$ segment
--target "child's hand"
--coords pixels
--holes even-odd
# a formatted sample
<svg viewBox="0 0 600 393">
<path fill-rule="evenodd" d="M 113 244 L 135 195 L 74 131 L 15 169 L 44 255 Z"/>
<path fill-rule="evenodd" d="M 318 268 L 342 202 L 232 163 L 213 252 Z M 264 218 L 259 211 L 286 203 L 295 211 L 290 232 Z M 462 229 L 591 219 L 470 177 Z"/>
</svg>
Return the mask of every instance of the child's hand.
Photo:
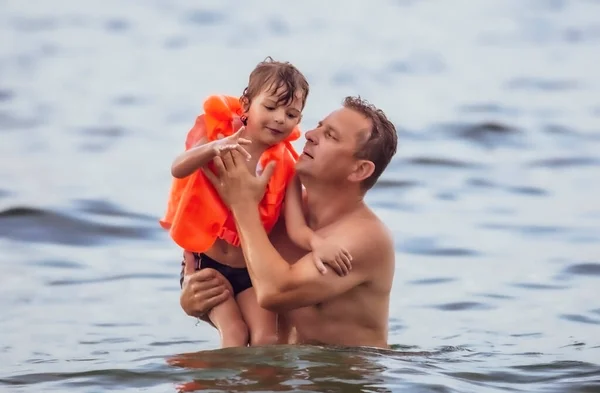
<svg viewBox="0 0 600 393">
<path fill-rule="evenodd" d="M 326 274 L 326 269 L 325 264 L 329 265 L 338 275 L 343 276 L 347 275 L 351 268 L 352 257 L 346 249 L 330 242 L 328 242 L 317 236 L 315 236 L 311 243 L 312 250 L 316 267 L 322 274 Z"/>
<path fill-rule="evenodd" d="M 237 132 L 227 137 L 218 139 L 214 144 L 214 148 L 215 156 L 220 156 L 224 153 L 228 151 L 234 150 L 238 150 L 248 160 L 252 157 L 248 152 L 243 146 L 251 144 L 251 141 L 240 136 L 245 127 L 241 127 Z"/>
</svg>

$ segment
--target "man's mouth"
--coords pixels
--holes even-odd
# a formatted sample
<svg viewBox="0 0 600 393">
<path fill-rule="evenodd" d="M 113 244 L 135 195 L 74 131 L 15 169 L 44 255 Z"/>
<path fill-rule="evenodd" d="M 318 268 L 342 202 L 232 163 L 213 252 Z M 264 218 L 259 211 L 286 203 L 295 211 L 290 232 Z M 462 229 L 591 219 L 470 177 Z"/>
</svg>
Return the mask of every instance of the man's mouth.
<svg viewBox="0 0 600 393">
<path fill-rule="evenodd" d="M 314 159 L 314 157 L 305 151 L 303 151 L 303 154 L 311 159 Z"/>
</svg>

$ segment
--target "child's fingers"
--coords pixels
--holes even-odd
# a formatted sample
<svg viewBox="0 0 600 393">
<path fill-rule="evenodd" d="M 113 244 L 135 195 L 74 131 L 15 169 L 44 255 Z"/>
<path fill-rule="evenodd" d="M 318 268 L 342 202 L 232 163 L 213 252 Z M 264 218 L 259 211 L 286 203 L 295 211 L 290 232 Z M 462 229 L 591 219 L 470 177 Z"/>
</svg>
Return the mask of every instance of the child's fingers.
<svg viewBox="0 0 600 393">
<path fill-rule="evenodd" d="M 314 261 L 315 265 L 320 273 L 324 274 L 328 271 L 327 270 L 322 260 L 316 255 L 314 255 Z"/>
<path fill-rule="evenodd" d="M 328 262 L 328 265 L 332 267 L 332 268 L 339 276 L 343 276 L 345 275 L 344 270 L 341 264 L 339 264 L 337 260 L 336 261 L 335 259 Z"/>
<path fill-rule="evenodd" d="M 218 147 L 218 150 L 217 155 L 221 155 L 226 152 L 236 150 L 240 152 L 248 161 L 251 157 L 250 153 L 246 150 L 240 145 L 236 143 L 234 144 L 228 144 Z"/>
<path fill-rule="evenodd" d="M 245 126 L 242 126 L 231 136 L 235 137 L 239 137 L 244 130 L 245 130 Z"/>
<path fill-rule="evenodd" d="M 346 255 L 349 260 L 352 261 L 352 256 L 349 251 L 345 250 L 347 249 L 342 248 L 342 253 L 343 251 L 344 255 Z"/>
<path fill-rule="evenodd" d="M 225 152 L 231 149 L 231 148 L 236 145 L 230 144 L 226 144 L 216 147 L 216 151 L 217 155 L 220 155 Z"/>
<path fill-rule="evenodd" d="M 337 259 L 339 258 L 331 258 L 333 259 L 327 261 L 326 263 L 335 271 L 337 275 L 342 276 L 346 275 L 345 274 L 345 266 Z"/>
<path fill-rule="evenodd" d="M 338 255 L 336 258 L 336 261 L 340 267 L 344 276 L 347 275 L 349 270 L 342 256 Z"/>
<path fill-rule="evenodd" d="M 341 254 L 340 257 L 344 264 L 348 270 L 349 272 L 352 268 L 352 266 L 350 258 L 345 254 Z"/>
</svg>

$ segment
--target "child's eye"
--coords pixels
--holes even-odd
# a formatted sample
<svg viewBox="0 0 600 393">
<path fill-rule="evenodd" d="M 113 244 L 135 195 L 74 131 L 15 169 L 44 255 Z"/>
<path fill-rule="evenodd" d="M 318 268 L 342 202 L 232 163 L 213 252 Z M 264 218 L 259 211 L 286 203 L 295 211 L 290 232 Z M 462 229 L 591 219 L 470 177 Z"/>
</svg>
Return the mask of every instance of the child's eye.
<svg viewBox="0 0 600 393">
<path fill-rule="evenodd" d="M 275 108 L 270 106 L 266 106 L 265 104 L 265 108 L 268 110 L 274 110 Z"/>
</svg>

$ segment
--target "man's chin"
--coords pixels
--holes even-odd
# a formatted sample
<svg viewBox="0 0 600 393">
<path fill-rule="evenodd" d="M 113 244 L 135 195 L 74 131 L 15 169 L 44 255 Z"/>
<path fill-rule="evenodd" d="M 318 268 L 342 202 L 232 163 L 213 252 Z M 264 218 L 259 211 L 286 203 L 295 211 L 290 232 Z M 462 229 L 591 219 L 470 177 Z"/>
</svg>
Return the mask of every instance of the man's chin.
<svg viewBox="0 0 600 393">
<path fill-rule="evenodd" d="M 298 161 L 296 161 L 295 168 L 296 172 L 300 174 L 304 174 L 305 168 L 304 162 L 303 161 L 300 157 Z"/>
<path fill-rule="evenodd" d="M 297 162 L 295 167 L 295 171 L 297 175 L 301 176 L 308 177 L 310 176 L 311 172 L 304 163 L 300 162 Z"/>
</svg>

